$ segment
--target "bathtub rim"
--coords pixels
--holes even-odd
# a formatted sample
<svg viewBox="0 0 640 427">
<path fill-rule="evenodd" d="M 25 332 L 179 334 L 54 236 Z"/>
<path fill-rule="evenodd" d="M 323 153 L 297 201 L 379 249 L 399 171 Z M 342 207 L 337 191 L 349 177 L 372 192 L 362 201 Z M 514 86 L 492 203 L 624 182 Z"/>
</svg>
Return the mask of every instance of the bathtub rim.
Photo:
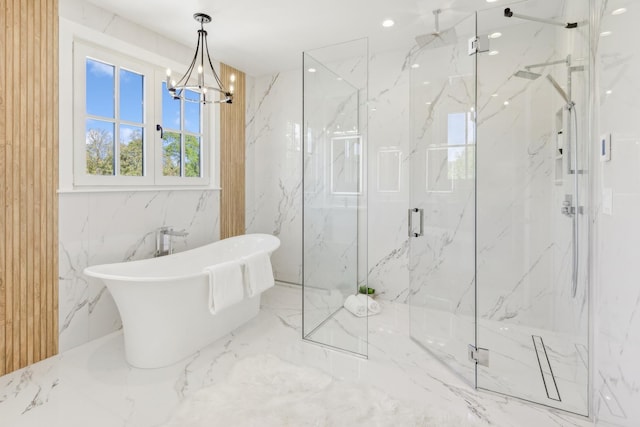
<svg viewBox="0 0 640 427">
<path fill-rule="evenodd" d="M 251 233 L 227 238 L 213 242 L 194 248 L 188 249 L 184 251 L 161 257 L 156 257 L 122 262 L 104 263 L 88 266 L 83 269 L 83 273 L 85 276 L 108 280 L 138 282 L 145 282 L 151 285 L 158 282 L 165 282 L 190 279 L 199 277 L 208 274 L 204 271 L 197 271 L 193 273 L 180 275 L 146 276 L 127 276 L 119 274 L 109 274 L 91 270 L 98 267 L 107 266 L 115 266 L 127 264 L 129 266 L 134 263 L 148 263 L 154 260 L 165 259 L 176 256 L 182 256 L 190 251 L 206 247 L 215 245 L 223 241 L 232 240 L 239 240 L 251 236 L 262 237 L 266 237 L 273 242 L 273 245 L 255 252 L 264 252 L 271 254 L 280 247 L 281 242 L 279 238 L 270 234 L 260 233 Z"/>
</svg>

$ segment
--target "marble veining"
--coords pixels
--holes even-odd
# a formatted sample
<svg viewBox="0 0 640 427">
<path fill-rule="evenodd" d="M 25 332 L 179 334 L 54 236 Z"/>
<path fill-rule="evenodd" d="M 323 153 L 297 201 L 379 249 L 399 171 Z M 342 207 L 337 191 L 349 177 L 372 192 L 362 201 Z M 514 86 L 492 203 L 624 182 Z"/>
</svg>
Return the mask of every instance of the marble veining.
<svg viewBox="0 0 640 427">
<path fill-rule="evenodd" d="M 257 318 L 191 357 L 167 368 L 148 370 L 130 368 L 124 361 L 122 335 L 116 332 L 61 354 L 0 378 L 0 420 L 13 427 L 47 426 L 51 427 L 118 426 L 134 425 L 140 427 L 160 426 L 168 420 L 180 401 L 203 387 L 221 381 L 235 361 L 248 356 L 269 353 L 295 364 L 313 367 L 334 377 L 383 390 L 393 398 L 418 404 L 435 415 L 455 414 L 476 425 L 503 427 L 536 427 L 549 425 L 583 427 L 590 425 L 584 419 L 523 403 L 515 399 L 474 390 L 445 368 L 407 337 L 408 315 L 403 305 L 383 301 L 383 313 L 369 319 L 370 358 L 365 360 L 301 341 L 300 288 L 277 286 L 265 293 L 261 310 Z"/>
<path fill-rule="evenodd" d="M 112 298 L 101 282 L 89 279 L 81 273 L 87 265 L 135 260 L 152 257 L 155 250 L 155 229 L 167 224 L 178 230 L 183 229 L 189 233 L 187 238 L 174 238 L 174 249 L 178 251 L 200 246 L 218 239 L 219 195 L 217 191 L 160 191 L 156 192 L 86 193 L 60 194 L 60 237 L 59 250 L 61 255 L 59 268 L 60 286 L 59 292 L 60 338 L 60 350 L 64 351 L 122 328 L 120 318 Z"/>
</svg>

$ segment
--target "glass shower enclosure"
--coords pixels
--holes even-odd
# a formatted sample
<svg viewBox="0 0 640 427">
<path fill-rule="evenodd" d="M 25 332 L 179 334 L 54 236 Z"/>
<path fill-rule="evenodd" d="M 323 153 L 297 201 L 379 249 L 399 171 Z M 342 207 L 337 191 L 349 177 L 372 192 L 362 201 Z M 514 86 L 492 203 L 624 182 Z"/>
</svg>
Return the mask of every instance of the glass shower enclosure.
<svg viewBox="0 0 640 427">
<path fill-rule="evenodd" d="M 589 6 L 586 0 L 561 2 L 524 2 L 480 11 L 447 30 L 447 36 L 421 47 L 412 60 L 421 66 L 411 70 L 412 157 L 411 161 L 410 258 L 411 295 L 410 311 L 411 337 L 475 387 L 583 415 L 589 415 L 589 368 L 588 215 L 588 166 Z"/>
<path fill-rule="evenodd" d="M 366 358 L 368 354 L 368 332 L 367 305 L 361 317 L 344 308 L 344 304 L 350 296 L 357 295 L 360 287 L 366 287 L 366 176 L 365 172 L 367 115 L 366 110 L 368 75 L 368 44 L 366 38 L 350 42 L 303 52 L 303 263 L 303 338 L 308 341 L 350 352 Z"/>
</svg>

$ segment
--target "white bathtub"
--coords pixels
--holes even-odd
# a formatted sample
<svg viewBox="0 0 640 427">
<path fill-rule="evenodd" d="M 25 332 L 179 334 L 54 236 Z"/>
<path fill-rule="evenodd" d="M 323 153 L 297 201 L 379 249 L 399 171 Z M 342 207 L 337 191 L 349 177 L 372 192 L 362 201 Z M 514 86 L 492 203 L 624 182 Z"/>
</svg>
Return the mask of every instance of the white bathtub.
<svg viewBox="0 0 640 427">
<path fill-rule="evenodd" d="M 226 239 L 194 249 L 162 257 L 129 262 L 89 266 L 84 271 L 85 275 L 102 279 L 116 303 L 122 320 L 126 360 L 133 366 L 141 368 L 156 368 L 170 365 L 188 356 L 225 335 L 257 315 L 260 304 L 260 293 L 252 298 L 245 297 L 242 302 L 212 315 L 208 307 L 209 290 L 208 277 L 203 268 L 219 263 L 237 259 L 261 252 L 272 253 L 281 244 L 277 237 L 264 234 L 250 234 Z"/>
</svg>

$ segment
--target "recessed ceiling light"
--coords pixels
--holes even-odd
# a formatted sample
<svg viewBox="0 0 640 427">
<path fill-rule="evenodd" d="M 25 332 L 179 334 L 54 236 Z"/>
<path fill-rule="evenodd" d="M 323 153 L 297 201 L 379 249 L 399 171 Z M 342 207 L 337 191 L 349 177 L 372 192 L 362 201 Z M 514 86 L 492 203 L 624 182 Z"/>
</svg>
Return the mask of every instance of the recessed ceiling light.
<svg viewBox="0 0 640 427">
<path fill-rule="evenodd" d="M 372 108 L 371 111 L 377 111 L 377 109 L 376 108 Z"/>
<path fill-rule="evenodd" d="M 423 83 L 424 85 L 428 85 L 431 83 L 428 81 L 424 81 Z"/>
<path fill-rule="evenodd" d="M 504 101 L 503 105 L 504 104 L 506 106 L 508 106 L 510 104 L 509 101 Z"/>
<path fill-rule="evenodd" d="M 389 19 L 387 19 L 382 22 L 382 26 L 386 28 L 392 27 L 395 24 L 393 20 Z"/>
<path fill-rule="evenodd" d="M 496 39 L 501 37 L 502 35 L 503 34 L 499 32 L 495 32 L 488 35 L 490 36 L 487 36 L 491 39 Z"/>
<path fill-rule="evenodd" d="M 486 0 L 487 3 L 492 3 L 498 1 L 496 0 Z"/>
<path fill-rule="evenodd" d="M 500 53 L 498 52 L 500 51 L 494 50 L 492 51 L 490 51 L 489 54 L 490 56 L 494 56 Z"/>
<path fill-rule="evenodd" d="M 604 31 L 600 33 L 601 38 L 602 37 L 606 37 L 611 35 L 613 33 L 610 31 Z"/>
<path fill-rule="evenodd" d="M 607 90 L 606 93 L 608 95 L 612 94 L 612 90 Z"/>
<path fill-rule="evenodd" d="M 420 65 L 416 63 L 415 63 L 411 65 L 412 66 L 410 67 L 415 69 L 420 67 Z"/>
<path fill-rule="evenodd" d="M 431 103 L 433 102 L 427 102 L 424 104 L 429 105 L 433 104 Z"/>
<path fill-rule="evenodd" d="M 490 96 L 494 97 L 497 97 L 498 95 L 499 94 L 495 93 Z"/>
<path fill-rule="evenodd" d="M 307 71 L 311 73 L 315 73 L 316 71 L 316 69 L 314 68 L 308 68 L 308 69 Z"/>
<path fill-rule="evenodd" d="M 614 15 L 619 15 L 623 14 L 627 12 L 627 9 L 623 7 L 624 8 L 619 8 L 614 10 L 611 14 Z"/>
</svg>

